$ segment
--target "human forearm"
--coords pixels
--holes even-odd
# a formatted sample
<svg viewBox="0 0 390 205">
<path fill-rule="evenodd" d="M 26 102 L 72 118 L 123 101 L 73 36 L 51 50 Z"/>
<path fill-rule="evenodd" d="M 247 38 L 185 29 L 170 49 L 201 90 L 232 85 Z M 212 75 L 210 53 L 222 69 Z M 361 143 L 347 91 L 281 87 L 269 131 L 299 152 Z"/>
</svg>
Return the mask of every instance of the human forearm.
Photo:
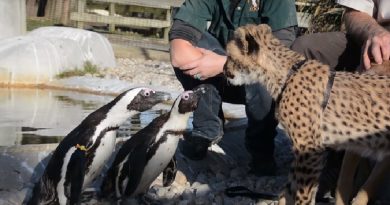
<svg viewBox="0 0 390 205">
<path fill-rule="evenodd" d="M 349 9 L 345 15 L 345 23 L 347 31 L 353 38 L 355 38 L 360 45 L 362 45 L 362 55 L 361 57 L 362 61 L 361 65 L 366 69 L 370 68 L 373 62 L 380 64 L 384 61 L 389 60 L 390 54 L 390 32 L 377 23 L 375 19 L 365 13 Z"/>
<path fill-rule="evenodd" d="M 223 67 L 226 61 L 226 56 L 219 55 L 211 51 L 204 49 L 195 47 L 189 42 L 185 40 L 179 39 L 175 39 L 171 41 L 171 62 L 173 66 L 183 70 L 185 74 L 192 76 L 196 74 L 200 75 L 201 79 L 206 79 L 215 76 L 219 74 L 223 71 Z"/>
<path fill-rule="evenodd" d="M 170 52 L 171 62 L 174 67 L 180 67 L 185 65 L 198 59 L 202 57 L 202 53 L 189 42 L 185 40 L 181 39 L 175 39 L 170 42 Z"/>
<path fill-rule="evenodd" d="M 344 16 L 344 20 L 347 32 L 349 34 L 361 45 L 371 37 L 369 36 L 373 36 L 383 32 L 387 32 L 384 28 L 377 23 L 376 20 L 367 14 L 363 12 L 358 11 L 351 9 L 347 9 L 347 10 Z"/>
<path fill-rule="evenodd" d="M 183 70 L 187 70 L 183 73 L 192 76 L 196 74 L 200 74 L 202 79 L 206 79 L 212 77 L 213 77 L 223 72 L 223 68 L 225 63 L 226 63 L 227 57 L 205 49 L 199 48 L 199 51 L 201 51 L 203 55 L 201 58 L 183 66 Z"/>
</svg>

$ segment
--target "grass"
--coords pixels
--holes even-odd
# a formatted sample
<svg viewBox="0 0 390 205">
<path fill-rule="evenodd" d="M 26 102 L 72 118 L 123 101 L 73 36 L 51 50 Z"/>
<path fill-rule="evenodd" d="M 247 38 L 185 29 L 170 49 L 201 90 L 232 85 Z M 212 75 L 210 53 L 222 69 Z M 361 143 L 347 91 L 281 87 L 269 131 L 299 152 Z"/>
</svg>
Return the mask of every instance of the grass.
<svg viewBox="0 0 390 205">
<path fill-rule="evenodd" d="M 54 22 L 54 20 L 46 18 L 40 17 L 30 17 L 28 18 L 27 19 L 27 31 L 31 31 L 37 28 L 42 27 L 48 26 L 52 26 L 57 22 Z"/>
<path fill-rule="evenodd" d="M 83 76 L 87 74 L 93 74 L 91 75 L 98 74 L 99 74 L 98 67 L 90 62 L 91 61 L 86 61 L 84 64 L 82 69 L 78 69 L 78 68 L 72 70 L 66 71 L 63 72 L 57 75 L 56 77 L 60 79 L 65 78 L 71 77 L 74 76 Z"/>
</svg>

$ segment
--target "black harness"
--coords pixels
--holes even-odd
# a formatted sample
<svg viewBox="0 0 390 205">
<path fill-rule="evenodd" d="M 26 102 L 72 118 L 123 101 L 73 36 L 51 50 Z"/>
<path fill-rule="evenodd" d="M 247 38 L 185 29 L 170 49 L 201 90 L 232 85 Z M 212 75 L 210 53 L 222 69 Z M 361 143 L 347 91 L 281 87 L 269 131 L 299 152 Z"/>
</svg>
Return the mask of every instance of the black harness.
<svg viewBox="0 0 390 205">
<path fill-rule="evenodd" d="M 307 59 L 304 59 L 294 64 L 288 72 L 285 83 L 284 84 L 276 100 L 276 102 L 278 105 L 280 101 L 283 93 L 287 86 L 287 83 L 292 76 L 307 62 Z M 323 111 L 326 107 L 329 100 L 330 92 L 332 88 L 334 82 L 334 78 L 336 73 L 335 71 L 331 71 L 328 77 L 328 81 L 326 89 L 324 93 L 324 98 L 322 104 L 321 102 L 321 107 Z"/>
<path fill-rule="evenodd" d="M 303 59 L 305 60 L 302 60 L 294 64 L 293 65 L 289 70 L 287 75 L 286 80 L 276 100 L 276 102 L 278 105 L 280 101 L 283 93 L 286 87 L 287 87 L 287 83 L 289 80 L 302 66 L 304 64 L 307 62 L 307 59 Z"/>
</svg>

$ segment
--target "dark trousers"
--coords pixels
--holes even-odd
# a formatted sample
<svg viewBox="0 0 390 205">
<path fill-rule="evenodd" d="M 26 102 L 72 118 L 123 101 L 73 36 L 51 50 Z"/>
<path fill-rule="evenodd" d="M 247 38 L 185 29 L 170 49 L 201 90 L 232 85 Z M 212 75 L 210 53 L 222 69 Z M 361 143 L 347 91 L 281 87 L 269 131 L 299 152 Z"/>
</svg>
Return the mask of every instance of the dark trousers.
<svg viewBox="0 0 390 205">
<path fill-rule="evenodd" d="M 340 71 L 355 71 L 356 67 L 360 64 L 360 60 L 361 46 L 356 44 L 350 37 L 343 32 L 329 32 L 327 33 L 318 33 L 307 35 L 301 36 L 295 40 L 291 47 L 291 49 L 302 54 L 309 59 L 315 59 L 320 61 L 323 63 L 329 65 L 333 69 Z"/>
<path fill-rule="evenodd" d="M 259 160 L 263 159 L 272 159 L 274 151 L 274 138 L 276 134 L 276 127 L 278 123 L 275 117 L 275 107 L 272 99 L 263 86 L 257 84 L 242 86 L 235 86 L 229 85 L 223 75 L 216 76 L 203 81 L 195 80 L 190 76 L 186 75 L 179 69 L 175 67 L 175 73 L 185 90 L 191 89 L 200 84 L 208 84 L 210 88 L 208 92 L 204 94 L 198 104 L 198 108 L 194 111 L 192 136 L 205 138 L 215 143 L 219 141 L 223 135 L 223 129 L 224 121 L 222 109 L 222 102 L 238 104 L 244 104 L 246 113 L 248 120 L 245 142 L 247 150 L 251 154 L 253 159 Z M 217 40 L 208 33 L 204 33 L 196 46 L 210 50 L 224 56 L 226 53 Z M 273 32 L 282 42 L 289 46 L 295 39 L 295 27 L 294 27 Z"/>
</svg>

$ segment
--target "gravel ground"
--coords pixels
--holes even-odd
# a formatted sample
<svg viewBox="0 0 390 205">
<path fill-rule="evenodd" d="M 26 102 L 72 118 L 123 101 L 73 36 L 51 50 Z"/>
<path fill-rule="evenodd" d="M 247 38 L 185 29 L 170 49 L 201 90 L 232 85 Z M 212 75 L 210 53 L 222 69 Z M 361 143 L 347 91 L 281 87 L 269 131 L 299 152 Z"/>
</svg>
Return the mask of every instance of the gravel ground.
<svg viewBox="0 0 390 205">
<path fill-rule="evenodd" d="M 176 78 L 172 67 L 169 62 L 154 60 L 133 59 L 125 58 L 117 58 L 117 67 L 102 70 L 100 74 L 103 74 L 105 78 L 117 79 L 127 81 L 136 84 L 142 85 L 161 86 L 165 87 L 170 90 L 182 91 L 183 90 L 180 83 Z"/>
</svg>

